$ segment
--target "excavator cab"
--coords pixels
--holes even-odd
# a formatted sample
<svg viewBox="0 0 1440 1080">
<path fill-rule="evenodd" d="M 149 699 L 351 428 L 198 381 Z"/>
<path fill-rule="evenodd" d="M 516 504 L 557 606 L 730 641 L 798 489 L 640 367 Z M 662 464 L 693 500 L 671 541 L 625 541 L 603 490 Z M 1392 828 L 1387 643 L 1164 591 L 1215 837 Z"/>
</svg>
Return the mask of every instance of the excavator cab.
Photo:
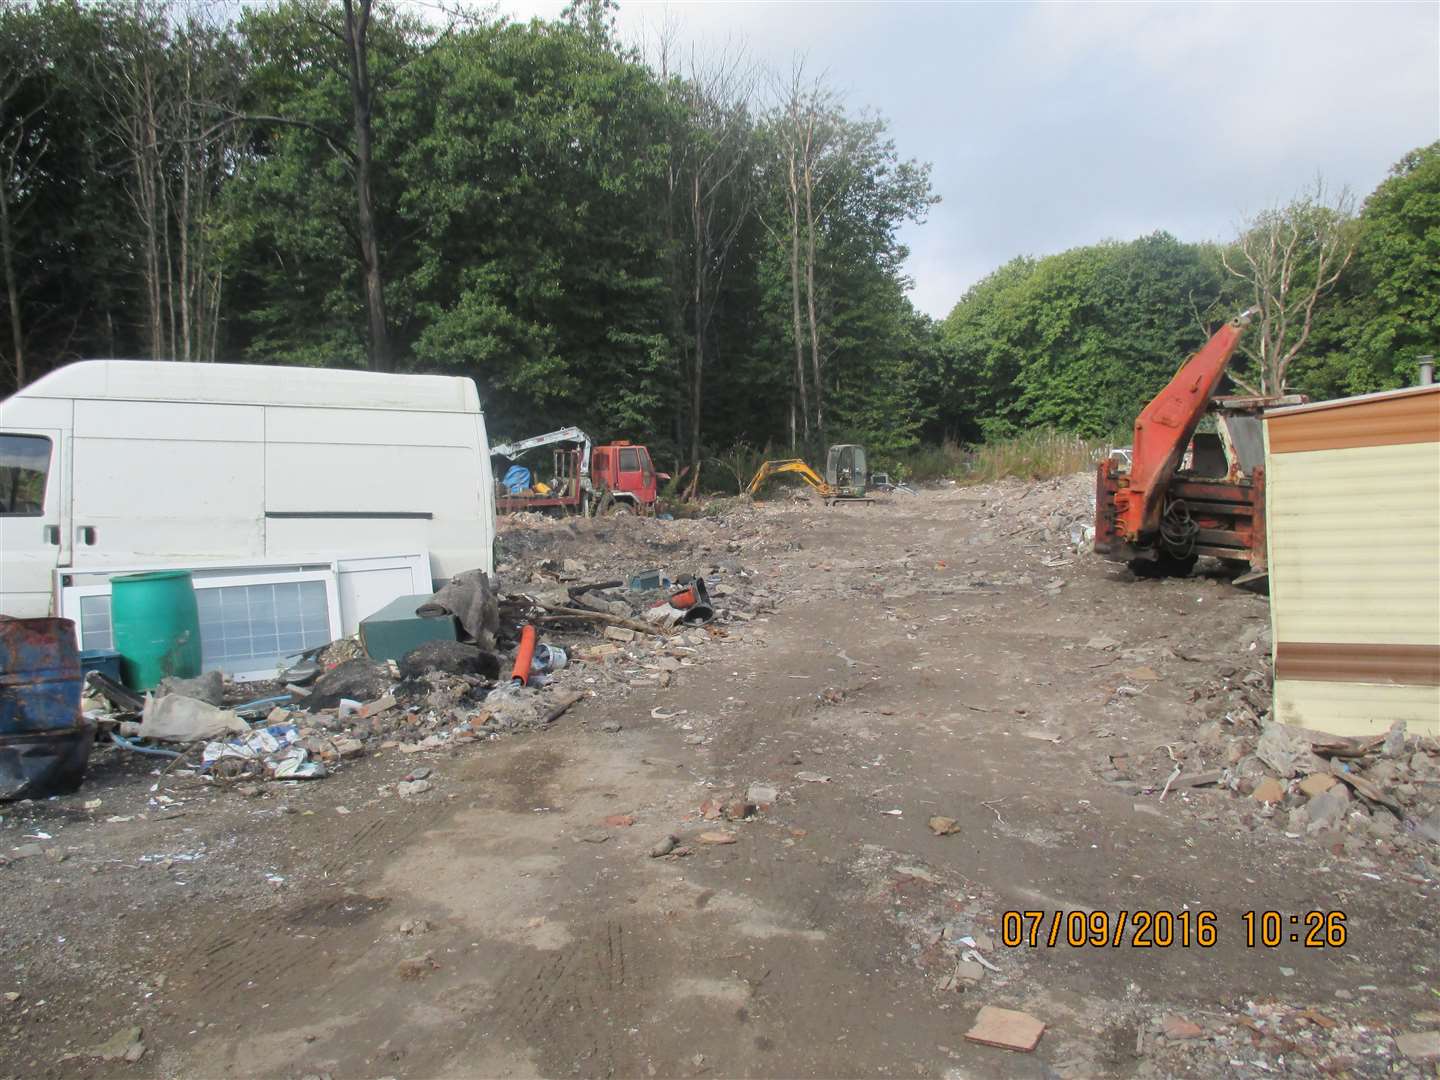
<svg viewBox="0 0 1440 1080">
<path fill-rule="evenodd" d="M 841 444 L 830 447 L 823 478 L 803 460 L 798 458 L 765 461 L 760 466 L 745 489 L 745 493 L 755 495 L 770 477 L 785 474 L 797 475 L 820 495 L 826 505 L 833 506 L 845 502 L 871 504 L 874 500 L 866 495 L 866 460 L 864 448 L 853 444 Z"/>
<path fill-rule="evenodd" d="M 864 447 L 856 444 L 838 444 L 830 447 L 827 456 L 825 471 L 825 482 L 833 491 L 836 498 L 860 499 L 865 497 L 867 478 L 866 457 Z"/>
</svg>

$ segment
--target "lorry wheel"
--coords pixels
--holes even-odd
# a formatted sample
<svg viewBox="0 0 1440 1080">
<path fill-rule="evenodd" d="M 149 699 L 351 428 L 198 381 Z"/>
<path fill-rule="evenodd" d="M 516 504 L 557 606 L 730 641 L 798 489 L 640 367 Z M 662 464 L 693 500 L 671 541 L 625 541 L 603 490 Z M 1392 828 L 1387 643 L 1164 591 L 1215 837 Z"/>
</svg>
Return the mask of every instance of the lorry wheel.
<svg viewBox="0 0 1440 1080">
<path fill-rule="evenodd" d="M 1178 557 L 1166 552 L 1160 552 L 1154 560 L 1134 559 L 1127 564 L 1136 577 L 1145 578 L 1184 577 L 1191 573 L 1199 557 L 1195 555 Z"/>
<path fill-rule="evenodd" d="M 607 511 L 610 516 L 618 516 L 629 515 L 634 512 L 633 507 L 626 502 L 620 501 L 616 501 Z"/>
</svg>

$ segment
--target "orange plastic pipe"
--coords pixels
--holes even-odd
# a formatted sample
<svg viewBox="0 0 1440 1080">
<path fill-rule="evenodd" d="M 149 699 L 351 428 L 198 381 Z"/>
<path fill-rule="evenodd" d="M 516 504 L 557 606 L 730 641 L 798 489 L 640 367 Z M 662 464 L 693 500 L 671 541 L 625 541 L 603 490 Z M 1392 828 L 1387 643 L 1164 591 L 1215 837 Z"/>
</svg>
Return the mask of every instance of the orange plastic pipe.
<svg viewBox="0 0 1440 1080">
<path fill-rule="evenodd" d="M 532 625 L 526 625 L 522 630 L 519 647 L 512 673 L 512 682 L 518 682 L 522 685 L 528 685 L 537 637 L 536 628 Z"/>
</svg>

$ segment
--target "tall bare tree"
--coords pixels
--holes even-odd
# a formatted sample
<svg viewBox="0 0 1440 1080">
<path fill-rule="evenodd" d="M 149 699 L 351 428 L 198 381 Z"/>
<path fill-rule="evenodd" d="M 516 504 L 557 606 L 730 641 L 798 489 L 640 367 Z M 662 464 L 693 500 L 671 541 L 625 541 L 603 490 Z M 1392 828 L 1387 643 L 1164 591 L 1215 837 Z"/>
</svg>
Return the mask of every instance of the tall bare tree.
<svg viewBox="0 0 1440 1080">
<path fill-rule="evenodd" d="M 28 379 L 26 363 L 26 342 L 21 301 L 22 286 L 15 269 L 16 243 L 15 227 L 30 208 L 26 197 L 32 177 L 48 148 L 43 140 L 37 142 L 33 127 L 34 118 L 45 107 L 43 102 L 21 113 L 14 108 L 24 81 L 34 74 L 34 66 L 21 64 L 0 74 L 0 269 L 3 273 L 11 335 L 11 356 L 9 362 L 17 389 L 24 386 Z"/>
<path fill-rule="evenodd" d="M 1317 307 L 1325 295 L 1333 289 L 1352 261 L 1356 245 L 1353 195 L 1345 188 L 1332 197 L 1321 178 L 1312 187 L 1285 206 L 1270 207 L 1245 223 L 1233 247 L 1220 253 L 1225 270 L 1239 281 L 1257 313 L 1253 329 L 1240 346 L 1255 368 L 1243 376 L 1232 371 L 1231 377 L 1251 394 L 1285 394 L 1289 367 L 1309 340 Z"/>
<path fill-rule="evenodd" d="M 663 41 L 659 61 L 661 77 L 682 124 L 673 143 L 667 178 L 671 211 L 678 220 L 674 251 L 684 250 L 684 265 L 674 264 L 677 285 L 683 280 L 683 301 L 686 310 L 685 361 L 689 421 L 688 448 L 691 493 L 699 482 L 706 368 L 717 360 L 711 330 L 725 277 L 733 260 L 736 242 L 750 216 L 756 194 L 750 104 L 756 85 L 755 69 L 741 50 L 725 50 L 702 61 L 693 50 L 679 72 L 672 73 L 668 38 Z"/>
<path fill-rule="evenodd" d="M 793 396 L 790 425 L 790 443 L 793 451 L 798 436 L 809 442 L 811 423 L 810 397 L 805 367 L 805 335 L 801 301 L 802 214 L 805 204 L 802 194 L 802 179 L 806 171 L 806 162 L 814 141 L 813 105 L 816 88 L 807 84 L 803 60 L 795 60 L 789 79 L 775 87 L 780 104 L 772 121 L 773 150 L 784 207 L 784 223 L 778 226 L 760 217 L 770 235 L 788 249 L 791 302 L 791 318 L 793 361 Z"/>
<path fill-rule="evenodd" d="M 343 28 L 340 36 L 345 48 L 353 119 L 354 164 L 357 204 L 357 230 L 364 277 L 368 332 L 368 366 L 375 371 L 391 371 L 394 365 L 390 344 L 384 292 L 384 280 L 374 207 L 373 186 L 373 145 L 372 130 L 374 91 L 369 68 L 369 37 L 373 0 L 343 0 Z"/>
<path fill-rule="evenodd" d="M 108 21 L 109 45 L 94 58 L 91 76 L 105 111 L 104 123 L 112 144 L 120 149 L 121 159 L 111 165 L 126 175 L 144 306 L 144 341 L 153 359 L 214 360 L 218 337 L 220 270 L 207 232 L 214 195 L 229 173 L 234 131 L 209 125 L 208 112 L 217 101 L 232 104 L 238 92 L 236 61 L 225 25 L 206 22 L 212 11 L 199 4 L 187 8 L 183 18 L 164 0 L 145 0 L 127 9 L 116 9 Z"/>
<path fill-rule="evenodd" d="M 898 160 L 882 119 L 874 115 L 848 116 L 841 98 L 821 77 L 807 78 L 802 61 L 796 61 L 787 80 L 776 87 L 778 102 L 768 124 L 778 157 L 779 182 L 785 206 L 785 243 L 789 250 L 795 382 L 803 410 L 806 398 L 813 407 L 801 425 L 807 436 L 813 431 L 820 445 L 827 441 L 826 366 L 838 347 L 831 323 L 837 314 L 825 268 L 826 248 L 858 243 L 878 259 L 892 259 L 904 249 L 893 241 L 893 229 L 904 219 L 919 221 L 935 199 L 929 192 L 928 167 Z M 781 231 L 766 223 L 773 237 Z M 805 390 L 807 352 L 809 389 Z"/>
</svg>

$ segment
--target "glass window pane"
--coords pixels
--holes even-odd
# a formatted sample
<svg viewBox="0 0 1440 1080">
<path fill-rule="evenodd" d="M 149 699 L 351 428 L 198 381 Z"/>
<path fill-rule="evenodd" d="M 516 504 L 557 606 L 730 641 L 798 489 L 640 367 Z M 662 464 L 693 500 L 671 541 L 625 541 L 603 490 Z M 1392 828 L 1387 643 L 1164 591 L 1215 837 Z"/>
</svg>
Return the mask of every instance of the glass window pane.
<svg viewBox="0 0 1440 1080">
<path fill-rule="evenodd" d="M 113 640 L 110 613 L 110 598 L 107 594 L 80 597 L 81 650 L 110 650 L 113 646 Z"/>
<path fill-rule="evenodd" d="M 50 439 L 42 436 L 10 434 L 0 434 L 0 516 L 43 516 L 47 477 L 51 459 L 52 445 Z"/>
<path fill-rule="evenodd" d="M 204 666 L 229 671 L 260 671 L 280 667 L 288 656 L 331 640 L 327 591 L 324 581 L 303 581 L 234 586 L 211 586 L 196 590 L 202 613 L 202 650 Z"/>
</svg>

